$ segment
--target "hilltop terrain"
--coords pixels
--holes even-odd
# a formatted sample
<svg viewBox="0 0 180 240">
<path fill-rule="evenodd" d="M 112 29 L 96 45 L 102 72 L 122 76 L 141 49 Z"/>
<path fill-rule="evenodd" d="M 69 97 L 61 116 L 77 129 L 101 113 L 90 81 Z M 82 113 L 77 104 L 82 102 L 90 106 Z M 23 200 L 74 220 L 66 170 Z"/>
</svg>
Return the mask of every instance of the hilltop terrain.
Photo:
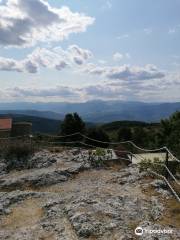
<svg viewBox="0 0 180 240">
<path fill-rule="evenodd" d="M 136 165 L 129 165 L 125 162 L 108 162 L 104 167 L 98 168 L 92 167 L 88 161 L 87 151 L 80 151 L 76 149 L 63 150 L 58 153 L 56 153 L 45 150 L 35 153 L 31 160 L 31 168 L 25 170 L 9 172 L 6 171 L 6 164 L 1 158 L 0 195 L 0 239 L 13 240 L 33 240 L 37 239 L 42 240 L 93 240 L 97 239 L 102 240 L 117 240 L 138 239 L 134 233 L 135 228 L 138 226 L 148 229 L 168 229 L 174 232 L 171 234 L 146 234 L 139 238 L 147 240 L 156 239 L 167 240 L 179 238 L 178 232 L 180 219 L 177 202 L 166 187 L 163 181 L 154 179 L 145 172 L 140 172 Z"/>
</svg>

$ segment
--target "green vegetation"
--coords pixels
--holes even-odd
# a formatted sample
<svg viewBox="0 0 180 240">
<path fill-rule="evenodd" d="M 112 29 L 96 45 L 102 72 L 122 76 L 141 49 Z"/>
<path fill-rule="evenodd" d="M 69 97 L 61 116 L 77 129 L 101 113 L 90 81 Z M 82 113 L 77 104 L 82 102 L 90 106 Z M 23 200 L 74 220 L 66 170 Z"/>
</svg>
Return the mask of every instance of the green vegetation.
<svg viewBox="0 0 180 240">
<path fill-rule="evenodd" d="M 180 112 L 175 112 L 169 119 L 163 120 L 159 123 L 148 123 L 132 121 L 120 121 L 107 124 L 103 125 L 99 127 L 95 127 L 87 129 L 83 121 L 77 113 L 71 114 L 67 114 L 61 126 L 61 134 L 63 135 L 72 134 L 78 132 L 84 133 L 90 138 L 94 139 L 108 143 L 95 142 L 89 139 L 85 139 L 85 144 L 93 145 L 97 147 L 105 147 L 105 148 L 109 146 L 108 142 L 114 141 L 118 142 L 121 141 L 133 141 L 137 145 L 149 149 L 161 147 L 166 146 L 180 158 Z M 84 140 L 76 135 L 76 136 L 71 137 L 67 139 L 71 141 L 78 140 Z M 133 148 L 129 145 L 124 146 L 126 150 L 130 150 L 134 152 L 139 152 L 135 149 L 131 149 Z"/>
<path fill-rule="evenodd" d="M 137 121 L 117 121 L 113 122 L 102 125 L 102 128 L 107 131 L 111 131 L 116 130 L 123 127 L 133 128 L 134 127 L 151 127 L 160 125 L 157 123 L 149 123 Z"/>
<path fill-rule="evenodd" d="M 30 143 L 15 142 L 15 143 L 9 145 L 6 151 L 5 152 L 5 156 L 4 156 L 6 160 L 7 164 L 7 170 L 9 171 L 14 169 L 18 170 L 25 169 L 30 167 L 31 163 L 29 160 L 31 155 L 33 154 L 34 150 L 31 145 Z"/>
<path fill-rule="evenodd" d="M 61 135 L 68 135 L 73 134 L 78 132 L 83 133 L 85 132 L 85 124 L 84 122 L 78 114 L 76 113 L 70 114 L 70 113 L 66 115 L 62 123 L 61 124 Z M 67 137 L 63 140 L 70 141 L 77 141 L 82 139 L 82 137 L 78 135 L 73 136 Z"/>
<path fill-rule="evenodd" d="M 112 141 L 126 141 L 131 140 L 139 146 L 144 147 L 149 149 L 161 147 L 166 146 L 178 157 L 180 157 L 180 112 L 175 112 L 169 119 L 163 120 L 159 123 L 147 123 L 132 121 L 133 122 L 125 121 L 114 122 L 107 124 L 103 125 L 102 128 L 108 135 Z"/>
<path fill-rule="evenodd" d="M 100 167 L 104 166 L 105 157 L 106 153 L 104 149 L 100 148 L 96 148 L 96 150 L 92 152 L 93 151 L 89 151 L 89 160 L 92 166 L 95 167 Z"/>
<path fill-rule="evenodd" d="M 86 139 L 85 143 L 91 145 L 98 147 L 105 148 L 107 148 L 109 145 L 110 140 L 109 137 L 103 129 L 99 128 L 90 128 L 92 129 L 88 129 L 86 134 L 88 138 L 94 139 L 98 141 L 106 142 L 108 143 L 95 142 L 89 139 Z"/>
<path fill-rule="evenodd" d="M 159 134 L 158 135 L 158 146 L 165 145 L 172 150 L 173 153 L 180 157 L 180 112 L 175 112 L 169 119 L 163 120 L 161 121 Z"/>
<path fill-rule="evenodd" d="M 131 128 L 125 127 L 123 127 L 119 129 L 117 135 L 118 133 L 118 140 L 121 141 L 127 141 L 132 140 L 132 136 L 133 138 L 132 133 L 132 132 Z"/>
<path fill-rule="evenodd" d="M 147 171 L 145 170 L 149 169 L 155 172 L 165 176 L 166 170 L 164 166 L 161 165 L 164 163 L 157 158 L 155 158 L 154 161 L 153 161 L 146 159 L 142 160 L 139 164 L 139 167 L 140 171 Z"/>
<path fill-rule="evenodd" d="M 61 135 L 68 135 L 76 133 L 79 133 L 77 132 L 84 134 L 88 137 L 96 140 L 105 142 L 110 142 L 110 141 L 109 137 L 103 129 L 96 127 L 87 129 L 85 123 L 77 113 L 70 114 L 70 113 L 66 115 L 61 125 Z M 68 136 L 64 138 L 63 137 L 63 141 L 84 141 L 83 137 L 78 135 L 74 135 L 72 136 Z M 91 141 L 90 139 L 86 139 L 85 142 L 87 144 L 92 145 L 98 147 L 108 147 L 109 144 L 107 143 L 107 144 Z M 62 142 L 62 137 L 61 140 Z"/>
<path fill-rule="evenodd" d="M 116 121 L 118 122 L 113 122 L 108 124 L 102 125 L 102 129 L 107 133 L 112 141 L 128 141 L 130 140 L 134 142 L 138 145 L 144 147 L 151 148 L 156 147 L 157 143 L 154 140 L 160 127 L 160 124 L 156 123 L 149 123 L 133 121 Z"/>
<path fill-rule="evenodd" d="M 154 161 L 148 160 L 150 159 L 146 159 L 142 160 L 139 164 L 139 167 L 140 171 L 147 171 L 145 170 L 149 169 L 164 176 L 166 176 L 167 173 L 168 175 L 166 168 L 161 164 L 164 164 L 164 162 L 159 160 L 158 158 L 154 158 Z M 168 169 L 169 169 L 171 173 L 175 175 L 178 171 L 178 167 L 179 167 L 177 162 L 175 161 L 169 161 L 168 165 Z"/>
</svg>

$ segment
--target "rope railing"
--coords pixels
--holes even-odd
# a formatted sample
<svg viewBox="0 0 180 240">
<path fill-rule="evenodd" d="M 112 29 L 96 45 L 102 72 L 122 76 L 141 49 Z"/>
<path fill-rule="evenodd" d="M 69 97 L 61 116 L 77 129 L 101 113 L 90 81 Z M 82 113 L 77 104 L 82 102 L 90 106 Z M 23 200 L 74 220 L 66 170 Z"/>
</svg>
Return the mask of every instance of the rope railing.
<svg viewBox="0 0 180 240">
<path fill-rule="evenodd" d="M 130 144 L 139 150 L 147 152 L 155 152 L 160 151 L 165 149 L 165 147 L 163 147 L 155 149 L 148 149 L 142 148 L 138 146 L 132 141 L 126 141 L 114 142 L 110 142 L 102 141 L 95 139 L 89 137 L 79 132 L 76 133 L 68 135 L 59 135 L 61 136 L 47 135 L 48 136 L 54 138 L 60 138 L 78 135 L 86 139 L 90 140 L 94 142 L 106 144 L 113 145 L 128 144 L 128 143 Z"/>
<path fill-rule="evenodd" d="M 178 195 L 166 178 L 163 175 L 159 174 L 158 173 L 151 170 L 151 173 L 164 179 L 164 180 L 176 198 L 180 203 L 180 199 Z M 48 142 L 51 144 L 79 144 L 83 145 L 87 147 L 93 147 L 93 148 L 97 147 L 97 146 L 85 143 L 81 141 L 61 142 L 63 141 L 59 142 L 59 141 L 57 142 Z M 165 164 L 155 163 L 152 164 L 156 165 L 163 166 L 167 171 L 174 181 L 180 186 L 180 183 L 176 178 Z M 131 154 L 130 155 L 136 158 L 138 157 L 130 151 L 124 151 L 114 150 L 115 152 Z M 96 140 L 93 142 L 106 143 L 106 142 L 101 141 L 89 138 L 88 139 L 92 140 Z M 120 157 L 120 159 L 128 161 L 131 159 L 123 158 L 125 157 Z M 164 149 L 168 150 L 168 154 L 169 153 L 171 152 L 165 147 L 161 148 L 161 149 L 165 150 Z M 139 155 L 138 155 L 142 161 L 146 159 Z M 99 148 L 106 149 L 108 148 L 102 147 Z M 83 136 L 85 136 L 84 134 Z"/>
<path fill-rule="evenodd" d="M 172 159 L 173 159 L 178 162 L 180 163 L 180 160 L 175 157 L 170 151 L 167 147 L 165 147 L 166 151 L 171 155 Z"/>
<path fill-rule="evenodd" d="M 39 143 L 43 143 L 56 144 L 79 144 L 89 147 L 97 148 L 97 146 L 89 144 L 79 141 L 75 141 L 67 142 L 69 141 L 65 142 L 63 141 L 51 142 L 43 141 L 39 141 Z M 122 151 L 124 150 L 120 151 L 115 149 L 114 151 L 117 152 L 121 153 L 125 153 L 133 155 L 133 153 L 129 151 Z M 98 148 L 107 149 L 107 147 L 106 147 L 100 147 Z"/>
<path fill-rule="evenodd" d="M 171 158 L 179 163 L 180 163 L 180 160 L 176 158 L 166 146 L 160 148 L 154 149 L 148 149 L 142 148 L 138 146 L 132 141 L 111 142 L 102 141 L 91 138 L 79 132 L 77 132 L 75 133 L 61 136 L 49 135 L 44 135 L 44 136 L 55 139 L 63 138 L 68 137 L 77 136 L 77 135 L 82 137 L 83 138 L 91 141 L 95 143 L 107 144 L 111 145 L 130 144 L 137 149 L 146 152 L 150 153 L 149 152 L 153 153 L 160 151 L 166 151 L 171 157 Z M 42 141 L 42 140 L 37 142 L 42 143 L 48 143 L 53 145 L 54 144 L 80 144 L 87 147 L 96 148 L 97 146 L 83 142 L 84 141 L 54 141 L 56 142 L 50 141 L 52 142 Z M 154 163 L 155 165 L 159 165 L 164 167 L 168 173 L 177 184 L 180 185 L 180 183 L 176 178 L 165 164 L 162 164 Z M 162 177 L 170 188 L 171 190 L 179 201 L 180 201 L 179 197 L 175 190 L 172 187 L 166 178 L 162 175 L 155 172 L 153 173 L 155 174 Z M 0 138 L 0 140 L 17 139 L 27 137 L 33 137 L 30 135 L 25 135 L 23 136 L 12 137 L 6 138 Z M 115 152 L 124 153 L 129 154 L 134 157 L 137 158 L 137 156 L 131 152 L 129 151 L 122 151 L 114 149 Z M 142 156 L 138 155 L 139 156 L 141 160 L 145 160 Z M 129 161 L 131 159 L 128 159 L 120 157 L 122 159 L 124 159 Z M 107 147 L 99 147 L 103 149 L 107 149 Z"/>
<path fill-rule="evenodd" d="M 86 139 L 90 140 L 94 142 L 105 144 L 113 145 L 128 144 L 128 143 L 130 144 L 137 149 L 146 152 L 156 152 L 164 150 L 167 150 L 172 157 L 179 162 L 180 162 L 169 150 L 166 146 L 164 146 L 160 148 L 152 149 L 148 149 L 137 146 L 133 141 L 128 141 L 112 142 L 101 141 L 96 139 L 91 138 L 79 132 L 74 133 L 65 135 L 58 135 L 60 136 L 55 135 L 41 134 L 41 136 L 43 136 L 56 139 L 56 138 L 62 138 L 70 137 L 78 135 Z M 29 137 L 32 135 L 25 135 L 23 136 L 12 137 L 4 138 L 0 138 L 0 140 L 4 140 L 20 138 Z"/>
<path fill-rule="evenodd" d="M 156 163 L 152 163 L 156 165 L 162 166 L 167 170 L 169 174 L 178 185 L 180 186 L 180 183 L 175 177 L 169 169 L 165 164 Z"/>
<path fill-rule="evenodd" d="M 152 174 L 157 176 L 163 179 L 166 183 L 174 195 L 178 201 L 179 202 L 180 202 L 180 198 L 176 192 L 166 178 L 162 175 L 155 172 L 151 170 L 148 170 L 148 172 L 152 173 Z"/>
<path fill-rule="evenodd" d="M 171 191 L 174 195 L 178 201 L 179 202 L 180 202 L 180 198 L 177 193 L 173 188 L 171 185 L 168 181 L 166 177 L 161 174 L 158 173 L 152 170 L 148 169 L 147 170 L 147 171 L 152 173 L 152 174 L 157 176 L 163 179 L 166 183 L 170 189 Z M 163 166 L 166 170 L 168 173 L 176 183 L 179 187 L 180 185 L 180 183 L 176 178 L 165 164 L 161 163 L 159 163 L 153 162 L 154 165 Z M 143 158 L 142 156 L 143 160 L 146 160 Z M 135 154 L 134 156 L 136 157 Z"/>
<path fill-rule="evenodd" d="M 0 138 L 0 140 L 8 140 L 15 139 L 19 139 L 27 137 L 30 137 L 32 135 L 22 135 L 20 136 L 8 137 L 4 138 Z"/>
<path fill-rule="evenodd" d="M 166 178 L 164 176 L 153 171 L 150 171 L 157 175 L 164 179 L 164 180 L 167 184 L 168 186 L 171 190 L 173 194 L 174 194 L 178 201 L 180 201 L 180 199 L 178 195 Z M 71 142 L 49 142 L 52 144 L 68 144 L 68 143 L 72 144 L 76 143 L 77 144 L 81 144 L 88 147 L 93 147 L 93 148 L 97 147 L 95 145 L 87 144 L 83 142 L 79 141 L 73 141 Z M 153 163 L 153 164 L 161 166 L 163 166 L 167 171 L 174 181 L 180 186 L 180 183 L 175 177 L 169 169 L 165 164 L 155 163 Z M 114 150 L 115 152 L 131 154 L 131 156 L 135 156 L 133 157 L 137 158 L 137 156 L 131 152 L 129 151 L 124 151 Z M 120 158 L 120 159 L 129 161 L 130 159 L 125 158 L 121 157 Z M 141 160 L 146 160 L 141 156 L 140 156 Z M 96 140 L 101 143 L 107 143 L 105 142 L 100 141 Z M 99 148 L 106 149 L 108 148 L 102 147 Z M 165 149 L 165 148 L 166 147 L 162 148 Z"/>
<path fill-rule="evenodd" d="M 65 135 L 61 135 L 57 136 L 53 135 L 49 135 L 41 134 L 41 136 L 45 136 L 50 138 L 54 138 L 54 139 L 70 137 L 78 135 L 84 138 L 97 143 L 107 144 L 112 145 L 129 144 L 130 144 L 137 149 L 144 152 L 150 152 L 154 153 L 160 151 L 167 151 L 171 157 L 173 159 L 179 163 L 180 163 L 180 160 L 175 157 L 166 146 L 160 147 L 162 148 L 151 149 L 147 149 L 137 146 L 133 141 L 129 141 L 111 142 L 102 141 L 95 139 L 91 138 L 79 132 L 74 133 Z M 30 135 L 25 135 L 23 136 L 12 137 L 4 138 L 0 138 L 0 140 L 17 139 L 27 137 L 33 137 Z M 70 142 L 65 141 L 60 142 L 63 144 L 68 143 L 70 144 L 77 143 L 80 141 L 68 141 Z M 82 142 L 80 142 L 83 144 L 86 144 Z M 90 144 L 89 145 L 90 147 Z"/>
</svg>

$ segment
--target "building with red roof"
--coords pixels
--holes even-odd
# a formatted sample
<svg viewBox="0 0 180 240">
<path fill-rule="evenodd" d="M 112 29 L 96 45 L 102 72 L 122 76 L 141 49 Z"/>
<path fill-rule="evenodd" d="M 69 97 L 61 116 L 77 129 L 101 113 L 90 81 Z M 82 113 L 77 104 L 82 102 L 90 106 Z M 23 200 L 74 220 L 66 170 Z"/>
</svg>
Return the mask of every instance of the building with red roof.
<svg viewBox="0 0 180 240">
<path fill-rule="evenodd" d="M 11 133 L 12 125 L 12 119 L 10 118 L 5 117 L 1 117 L 0 120 L 0 136 L 1 138 L 5 137 L 9 137 Z"/>
</svg>

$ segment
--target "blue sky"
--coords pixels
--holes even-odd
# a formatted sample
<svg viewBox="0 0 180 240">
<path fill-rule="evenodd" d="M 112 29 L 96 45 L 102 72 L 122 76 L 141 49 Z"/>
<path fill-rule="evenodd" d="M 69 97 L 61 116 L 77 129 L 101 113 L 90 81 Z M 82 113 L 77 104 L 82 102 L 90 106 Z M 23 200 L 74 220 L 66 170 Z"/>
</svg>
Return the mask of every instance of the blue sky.
<svg viewBox="0 0 180 240">
<path fill-rule="evenodd" d="M 119 100 L 156 102 L 167 101 L 180 101 L 180 14 L 180 0 L 99 0 L 94 1 L 86 0 L 48 0 L 0 0 L 0 100 L 6 102 L 15 101 L 84 101 L 96 99 L 109 100 L 119 99 Z"/>
</svg>

